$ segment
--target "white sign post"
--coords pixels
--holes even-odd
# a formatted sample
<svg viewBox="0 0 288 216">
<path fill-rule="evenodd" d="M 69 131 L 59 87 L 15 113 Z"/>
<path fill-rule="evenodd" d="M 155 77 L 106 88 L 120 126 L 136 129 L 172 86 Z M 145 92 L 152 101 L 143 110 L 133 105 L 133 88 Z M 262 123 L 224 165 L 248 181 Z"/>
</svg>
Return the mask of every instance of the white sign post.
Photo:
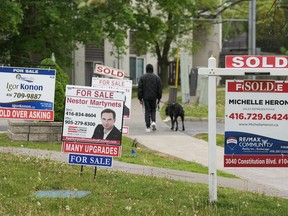
<svg viewBox="0 0 288 216">
<path fill-rule="evenodd" d="M 228 59 L 226 56 L 226 67 L 230 68 L 216 68 L 216 59 L 212 57 L 208 59 L 208 68 L 199 68 L 199 75 L 204 75 L 208 76 L 208 96 L 209 100 L 208 107 L 208 139 L 209 137 L 208 144 L 209 148 L 208 152 L 209 162 L 209 199 L 211 203 L 216 202 L 217 200 L 217 184 L 216 161 L 216 76 L 256 76 L 260 75 L 269 76 L 287 76 L 288 60 L 287 56 L 228 56 Z"/>
<path fill-rule="evenodd" d="M 180 66 L 181 74 L 180 72 L 181 80 L 181 87 L 182 99 L 182 103 L 188 103 L 189 101 L 189 73 L 188 58 L 188 54 L 186 53 L 181 53 L 180 56 Z"/>
</svg>

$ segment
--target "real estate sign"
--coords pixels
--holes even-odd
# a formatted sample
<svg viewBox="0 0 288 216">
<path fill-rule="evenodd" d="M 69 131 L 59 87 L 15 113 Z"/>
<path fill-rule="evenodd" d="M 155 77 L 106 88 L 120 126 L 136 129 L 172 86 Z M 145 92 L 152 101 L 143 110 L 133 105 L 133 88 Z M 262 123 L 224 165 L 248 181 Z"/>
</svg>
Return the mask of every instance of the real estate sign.
<svg viewBox="0 0 288 216">
<path fill-rule="evenodd" d="M 232 80 L 227 80 L 226 85 L 225 125 L 225 166 L 288 166 L 283 163 L 281 158 L 288 154 L 288 133 L 283 132 L 288 129 L 288 98 L 288 83 L 281 81 L 251 80 L 238 81 Z"/>
<path fill-rule="evenodd" d="M 56 70 L 50 69 L 31 68 L 7 67 L 0 67 L 0 118 L 15 119 L 31 120 L 54 121 L 54 102 L 55 84 Z"/>
<path fill-rule="evenodd" d="M 265 80 L 226 80 L 225 128 L 224 167 L 288 167 L 288 133 L 285 133 L 288 127 L 288 82 L 284 81 L 278 81 L 269 79 Z M 287 68 L 287 57 L 279 56 L 226 56 L 226 67 L 241 68 L 259 68 L 260 74 L 264 68 Z"/>
<path fill-rule="evenodd" d="M 124 92 L 125 96 L 125 101 L 123 114 L 125 119 L 130 119 L 131 111 L 132 88 L 132 80 L 128 80 L 124 79 L 120 80 L 119 79 L 105 78 L 93 77 L 92 80 L 92 87 L 105 90 L 122 91 Z"/>
<path fill-rule="evenodd" d="M 93 87 L 66 85 L 66 101 L 64 115 L 62 138 L 62 152 L 70 153 L 68 163 L 72 164 L 96 166 L 112 166 L 113 158 L 121 155 L 121 148 L 123 117 L 123 108 L 125 99 L 125 95 L 123 91 L 115 91 L 99 89 Z M 103 112 L 109 114 L 102 116 Z"/>
<path fill-rule="evenodd" d="M 121 130 L 123 122 L 123 107 L 125 96 L 123 92 L 107 91 L 91 87 L 67 85 L 66 88 L 66 99 L 64 115 L 63 132 L 62 141 L 80 141 L 86 143 L 99 143 L 121 145 L 121 136 L 118 140 L 94 138 L 93 137 L 94 130 L 97 125 L 101 124 L 101 112 L 105 109 L 110 109 L 114 111 L 116 115 L 115 122 L 115 127 L 119 130 Z"/>
<path fill-rule="evenodd" d="M 123 79 L 125 75 L 124 71 L 110 67 L 102 65 L 96 64 L 95 67 L 94 73 L 102 76 L 112 77 L 114 78 Z"/>
</svg>

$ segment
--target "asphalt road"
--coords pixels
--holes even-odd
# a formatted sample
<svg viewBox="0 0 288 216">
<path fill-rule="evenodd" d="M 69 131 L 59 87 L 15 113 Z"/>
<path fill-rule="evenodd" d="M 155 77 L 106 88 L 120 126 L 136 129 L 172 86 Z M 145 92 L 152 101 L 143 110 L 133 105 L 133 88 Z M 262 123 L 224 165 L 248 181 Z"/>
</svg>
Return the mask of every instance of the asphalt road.
<svg viewBox="0 0 288 216">
<path fill-rule="evenodd" d="M 193 135 L 203 133 L 207 133 L 208 131 L 208 122 L 206 121 L 185 121 L 185 130 L 184 132 L 185 134 L 193 136 Z M 224 123 L 217 123 L 217 125 L 216 129 L 217 129 L 216 133 L 219 134 L 224 134 Z M 180 125 L 178 121 L 179 126 L 180 130 L 182 129 L 182 125 L 181 124 Z M 181 128 L 180 126 L 181 125 Z"/>
</svg>

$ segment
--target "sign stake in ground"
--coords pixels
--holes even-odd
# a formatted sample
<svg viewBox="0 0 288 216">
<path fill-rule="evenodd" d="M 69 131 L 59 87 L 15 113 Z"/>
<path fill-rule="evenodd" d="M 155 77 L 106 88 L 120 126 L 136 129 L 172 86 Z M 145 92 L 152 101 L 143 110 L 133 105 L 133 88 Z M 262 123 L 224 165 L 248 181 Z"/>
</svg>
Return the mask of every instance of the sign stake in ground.
<svg viewBox="0 0 288 216">
<path fill-rule="evenodd" d="M 209 178 L 209 198 L 211 202 L 215 202 L 217 199 L 217 169 L 216 165 L 217 161 L 216 154 L 216 85 L 217 79 L 216 81 L 217 76 L 209 76 L 208 83 L 208 111 L 209 109 L 208 116 L 209 123 L 208 126 L 208 132 L 209 146 L 208 150 Z M 216 68 L 216 58 L 212 57 L 208 59 L 208 67 L 211 68 Z"/>
<path fill-rule="evenodd" d="M 216 68 L 216 60 L 213 56 L 208 59 L 208 68 L 199 68 L 199 75 L 204 75 L 208 76 L 208 100 L 209 98 L 208 107 L 208 143 L 209 185 L 209 199 L 211 203 L 216 202 L 217 200 L 217 178 L 216 165 L 217 161 L 216 152 L 216 89 L 216 76 L 265 76 L 269 77 L 274 76 L 287 76 L 288 60 L 287 56 L 226 56 L 226 68 Z"/>
</svg>

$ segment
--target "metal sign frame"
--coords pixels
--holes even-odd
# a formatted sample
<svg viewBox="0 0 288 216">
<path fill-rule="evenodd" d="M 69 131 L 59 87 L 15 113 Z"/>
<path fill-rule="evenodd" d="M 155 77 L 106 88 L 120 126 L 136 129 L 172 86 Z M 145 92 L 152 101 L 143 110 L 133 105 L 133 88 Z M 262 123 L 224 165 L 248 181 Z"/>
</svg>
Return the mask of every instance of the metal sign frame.
<svg viewBox="0 0 288 216">
<path fill-rule="evenodd" d="M 217 162 L 216 143 L 216 100 L 217 76 L 278 76 L 288 76 L 288 68 L 216 68 L 216 60 L 213 56 L 208 59 L 208 68 L 199 68 L 198 75 L 204 75 L 208 76 L 208 153 L 209 187 L 209 199 L 211 203 L 216 202 L 217 200 L 217 170 L 216 166 Z"/>
</svg>

